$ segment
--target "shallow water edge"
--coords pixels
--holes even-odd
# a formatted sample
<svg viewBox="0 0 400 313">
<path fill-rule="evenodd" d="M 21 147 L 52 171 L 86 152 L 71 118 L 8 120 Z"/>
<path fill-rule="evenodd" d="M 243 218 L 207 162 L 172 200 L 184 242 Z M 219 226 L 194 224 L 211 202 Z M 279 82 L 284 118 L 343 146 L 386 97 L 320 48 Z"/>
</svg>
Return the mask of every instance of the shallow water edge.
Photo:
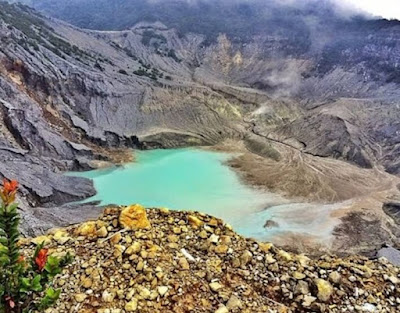
<svg viewBox="0 0 400 313">
<path fill-rule="evenodd" d="M 166 207 L 176 210 L 195 210 L 221 218 L 233 226 L 236 231 L 245 236 L 265 241 L 272 241 L 288 234 L 301 234 L 312 237 L 320 241 L 329 242 L 332 231 L 337 222 L 331 216 L 331 212 L 336 209 L 339 205 L 325 205 L 305 203 L 293 203 L 280 195 L 261 190 L 245 184 L 238 174 L 227 165 L 228 161 L 238 153 L 218 152 L 207 149 L 185 148 L 183 149 L 135 151 L 136 161 L 118 166 L 84 172 L 67 174 L 93 179 L 97 195 L 84 201 L 100 201 L 102 205 L 112 204 L 127 205 L 134 203 L 139 203 L 147 207 Z M 274 221 L 266 225 L 271 227 L 265 227 L 267 221 Z"/>
</svg>

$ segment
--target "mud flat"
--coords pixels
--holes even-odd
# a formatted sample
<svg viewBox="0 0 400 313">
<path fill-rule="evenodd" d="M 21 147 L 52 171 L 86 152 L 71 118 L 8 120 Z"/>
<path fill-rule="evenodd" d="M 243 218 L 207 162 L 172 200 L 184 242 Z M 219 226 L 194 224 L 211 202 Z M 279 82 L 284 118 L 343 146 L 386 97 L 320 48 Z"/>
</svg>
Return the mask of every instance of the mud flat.
<svg viewBox="0 0 400 313">
<path fill-rule="evenodd" d="M 218 151 L 236 152 L 236 156 L 228 161 L 229 166 L 236 171 L 244 182 L 260 189 L 278 194 L 290 200 L 292 205 L 269 209 L 270 213 L 263 213 L 268 220 L 274 215 L 273 221 L 296 219 L 307 232 L 301 234 L 297 231 L 277 234 L 273 241 L 300 251 L 316 252 L 328 249 L 338 253 L 362 253 L 370 255 L 384 243 L 389 243 L 398 246 L 398 242 L 395 238 L 399 232 L 398 226 L 392 218 L 385 214 L 382 208 L 385 203 L 400 201 L 400 195 L 398 187 L 400 180 L 397 176 L 391 175 L 378 168 L 366 169 L 335 159 L 313 156 L 279 143 L 270 143 L 271 148 L 279 153 L 279 160 L 263 157 L 247 148 L 245 142 L 231 140 L 212 148 Z M 317 237 L 312 229 L 316 224 L 323 232 Z M 322 233 L 330 235 L 320 237 Z M 320 246 L 321 241 L 316 238 L 324 238 Z M 326 220 L 321 219 L 324 214 Z"/>
</svg>

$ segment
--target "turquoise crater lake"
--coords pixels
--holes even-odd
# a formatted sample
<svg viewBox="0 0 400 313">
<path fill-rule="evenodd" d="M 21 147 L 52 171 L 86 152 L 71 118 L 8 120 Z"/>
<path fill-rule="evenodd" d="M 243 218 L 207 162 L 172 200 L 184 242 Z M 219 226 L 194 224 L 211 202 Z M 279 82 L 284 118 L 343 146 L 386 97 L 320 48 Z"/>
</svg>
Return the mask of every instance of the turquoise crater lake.
<svg viewBox="0 0 400 313">
<path fill-rule="evenodd" d="M 97 194 L 86 201 L 98 200 L 103 205 L 113 204 L 124 205 L 138 203 L 148 207 L 165 207 L 178 210 L 195 210 L 221 218 L 232 225 L 236 230 L 243 235 L 263 240 L 268 240 L 275 236 L 289 231 L 302 232 L 305 223 L 292 217 L 297 215 L 304 217 L 303 209 L 312 209 L 307 206 L 296 205 L 277 195 L 256 189 L 241 182 L 237 174 L 224 163 L 234 156 L 230 154 L 190 148 L 185 149 L 140 151 L 135 152 L 136 162 L 131 163 L 118 167 L 68 174 L 93 179 Z M 315 230 L 308 224 L 307 233 L 314 232 L 317 236 L 321 235 L 321 225 L 324 232 L 331 229 L 324 222 L 331 208 L 327 208 L 321 217 L 314 209 L 312 219 L 316 218 L 319 222 Z M 264 228 L 264 223 L 270 219 L 276 221 L 281 227 L 270 229 Z"/>
</svg>

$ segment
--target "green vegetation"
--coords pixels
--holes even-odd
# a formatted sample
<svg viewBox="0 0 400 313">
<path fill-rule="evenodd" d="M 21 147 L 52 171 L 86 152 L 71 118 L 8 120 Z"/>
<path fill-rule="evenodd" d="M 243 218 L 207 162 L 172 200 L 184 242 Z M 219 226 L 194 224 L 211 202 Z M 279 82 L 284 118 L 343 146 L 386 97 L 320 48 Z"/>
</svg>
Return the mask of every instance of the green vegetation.
<svg viewBox="0 0 400 313">
<path fill-rule="evenodd" d="M 254 0 L 248 3 L 240 1 L 221 0 L 217 1 L 204 1 L 200 0 L 193 2 L 173 0 L 167 1 L 119 0 L 38 0 L 33 2 L 34 7 L 55 17 L 63 19 L 80 27 L 101 30 L 125 30 L 142 21 L 154 22 L 159 21 L 171 28 L 175 28 L 182 36 L 190 32 L 204 34 L 206 38 L 205 45 L 215 41 L 220 33 L 225 33 L 233 40 L 243 42 L 250 40 L 252 36 L 261 33 L 267 33 L 272 36 L 282 34 L 289 35 L 289 40 L 300 42 L 307 42 L 309 33 L 303 17 L 299 15 L 299 10 L 290 7 L 284 10 L 270 1 L 263 1 Z M 153 38 L 163 42 L 163 39 L 149 31 L 144 34 L 143 44 L 149 45 Z"/>
<path fill-rule="evenodd" d="M 35 311 L 44 311 L 54 305 L 58 299 L 61 290 L 55 290 L 52 286 L 53 280 L 55 276 L 61 273 L 63 267 L 71 261 L 71 257 L 68 253 L 63 259 L 48 255 L 48 250 L 44 248 L 44 243 L 38 245 L 32 257 L 28 258 L 20 252 L 19 247 L 20 234 L 18 229 L 20 218 L 17 209 L 18 205 L 15 200 L 18 184 L 16 181 L 9 181 L 5 179 L 3 182 L 3 186 L 0 190 L 1 203 L 0 206 L 0 313 L 29 313 Z"/>
<path fill-rule="evenodd" d="M 176 53 L 174 49 L 170 49 L 168 52 L 168 57 L 170 57 L 176 61 L 176 62 L 180 63 L 182 61 L 177 57 Z"/>
<path fill-rule="evenodd" d="M 152 39 L 156 42 L 153 43 L 153 45 L 156 45 L 156 47 L 161 44 L 167 42 L 166 38 L 163 36 L 155 33 L 154 31 L 150 30 L 145 30 L 143 33 L 141 41 L 143 45 L 148 46 L 150 46 Z"/>
<path fill-rule="evenodd" d="M 157 46 L 155 52 L 159 55 L 164 56 L 162 57 L 167 57 L 171 58 L 177 62 L 178 63 L 180 63 L 182 60 L 176 55 L 176 51 L 173 49 L 169 49 L 165 47 L 161 47 Z"/>
<path fill-rule="evenodd" d="M 260 35 L 264 38 L 270 38 L 275 47 L 271 49 L 269 42 L 265 43 L 265 57 L 270 57 L 278 50 L 281 57 L 304 57 L 306 52 L 317 56 L 315 70 L 307 75 L 323 75 L 338 66 L 351 68 L 358 64 L 357 70 L 374 79 L 381 81 L 400 83 L 400 71 L 396 54 L 389 51 L 399 49 L 398 44 L 391 34 L 400 26 L 400 22 L 380 19 L 372 20 L 361 17 L 344 19 L 337 15 L 325 1 L 318 1 L 299 7 L 290 6 L 271 0 L 257 0 L 243 1 L 221 0 L 210 1 L 206 0 L 187 1 L 179 0 L 152 1 L 134 0 L 37 0 L 33 1 L 25 0 L 38 9 L 58 18 L 64 19 L 80 27 L 104 30 L 118 30 L 127 29 L 143 21 L 164 23 L 167 27 L 176 29 L 179 35 L 183 36 L 191 32 L 204 35 L 203 46 L 214 43 L 221 33 L 226 34 L 231 41 L 243 45 Z M 62 56 L 77 52 L 60 38 L 50 38 L 41 43 L 35 36 L 45 34 L 44 26 L 40 19 L 28 17 L 10 20 L 13 15 L 6 12 L 16 10 L 23 15 L 26 8 L 0 4 L 0 18 L 8 19 L 29 37 L 25 42 L 21 41 L 21 45 L 36 50 L 42 45 L 48 44 L 50 49 Z M 165 57 L 169 57 L 177 62 L 181 61 L 175 51 L 166 45 L 166 38 L 153 30 L 144 28 L 142 41 L 144 45 L 154 48 L 155 53 Z M 318 34 L 337 34 L 337 36 L 329 36 L 329 42 L 321 50 L 311 51 L 312 43 L 319 43 Z M 154 77 L 150 68 L 143 63 L 141 68 L 134 73 L 137 75 Z M 138 60 L 128 49 L 123 49 L 129 57 Z"/>
<path fill-rule="evenodd" d="M 144 68 L 140 67 L 138 70 L 134 71 L 134 74 L 140 76 L 145 76 L 150 78 L 156 81 L 160 78 L 164 78 L 164 74 L 159 71 L 158 69 L 154 68 Z"/>
<path fill-rule="evenodd" d="M 126 55 L 136 61 L 139 59 L 132 53 L 132 51 L 127 48 L 122 49 L 125 51 Z"/>
<path fill-rule="evenodd" d="M 82 57 L 82 58 L 93 59 L 90 55 L 80 49 L 76 46 L 69 43 L 63 39 L 55 35 L 53 29 L 46 25 L 37 13 L 25 6 L 14 4 L 9 4 L 4 2 L 0 2 L 0 20 L 3 20 L 7 24 L 9 28 L 13 27 L 19 30 L 23 35 L 23 37 L 15 38 L 13 34 L 12 39 L 28 51 L 30 46 L 34 51 L 39 51 L 41 45 L 62 58 L 66 55 L 77 58 Z"/>
</svg>

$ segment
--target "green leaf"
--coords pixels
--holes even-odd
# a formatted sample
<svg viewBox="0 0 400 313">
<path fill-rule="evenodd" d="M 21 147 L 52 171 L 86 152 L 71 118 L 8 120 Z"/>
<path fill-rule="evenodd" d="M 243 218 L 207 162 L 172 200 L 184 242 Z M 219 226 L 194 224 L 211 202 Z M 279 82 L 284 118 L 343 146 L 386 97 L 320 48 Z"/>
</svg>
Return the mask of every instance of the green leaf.
<svg viewBox="0 0 400 313">
<path fill-rule="evenodd" d="M 56 257 L 52 256 L 49 256 L 47 260 L 47 262 L 44 269 L 49 275 L 51 277 L 53 277 L 58 274 L 62 272 L 61 268 L 60 267 L 60 259 Z"/>
<path fill-rule="evenodd" d="M 59 265 L 59 260 L 58 258 L 53 256 L 49 256 L 48 259 L 47 264 L 53 267 L 58 267 Z"/>
<path fill-rule="evenodd" d="M 10 262 L 10 260 L 8 256 L 7 255 L 3 255 L 1 256 L 0 257 L 0 265 L 3 266 L 8 265 Z"/>
<path fill-rule="evenodd" d="M 37 258 L 35 257 L 37 257 L 40 250 L 43 249 L 45 242 L 41 242 L 43 243 L 38 244 L 36 248 L 33 256 L 33 260 Z"/>
<path fill-rule="evenodd" d="M 31 286 L 32 291 L 39 292 L 43 290 L 43 288 L 41 284 L 41 275 L 36 275 L 32 281 Z"/>
<path fill-rule="evenodd" d="M 20 291 L 24 293 L 28 293 L 30 291 L 31 287 L 31 283 L 29 279 L 27 278 L 22 278 L 20 282 Z"/>
<path fill-rule="evenodd" d="M 39 310 L 45 310 L 49 308 L 55 304 L 58 299 L 60 295 L 61 291 L 60 289 L 56 290 L 50 287 L 46 290 L 44 298 L 41 301 L 39 305 Z"/>
<path fill-rule="evenodd" d="M 70 252 L 66 252 L 68 253 L 60 260 L 60 265 L 58 265 L 62 268 L 63 268 L 67 265 L 71 263 L 72 263 L 73 259 L 72 254 L 71 256 Z"/>
<path fill-rule="evenodd" d="M 8 205 L 6 209 L 6 210 L 8 213 L 12 213 L 16 212 L 17 206 L 18 208 L 18 203 L 13 203 L 9 205 Z"/>
<path fill-rule="evenodd" d="M 0 254 L 7 254 L 9 250 L 8 249 L 7 247 L 0 243 Z"/>
</svg>

